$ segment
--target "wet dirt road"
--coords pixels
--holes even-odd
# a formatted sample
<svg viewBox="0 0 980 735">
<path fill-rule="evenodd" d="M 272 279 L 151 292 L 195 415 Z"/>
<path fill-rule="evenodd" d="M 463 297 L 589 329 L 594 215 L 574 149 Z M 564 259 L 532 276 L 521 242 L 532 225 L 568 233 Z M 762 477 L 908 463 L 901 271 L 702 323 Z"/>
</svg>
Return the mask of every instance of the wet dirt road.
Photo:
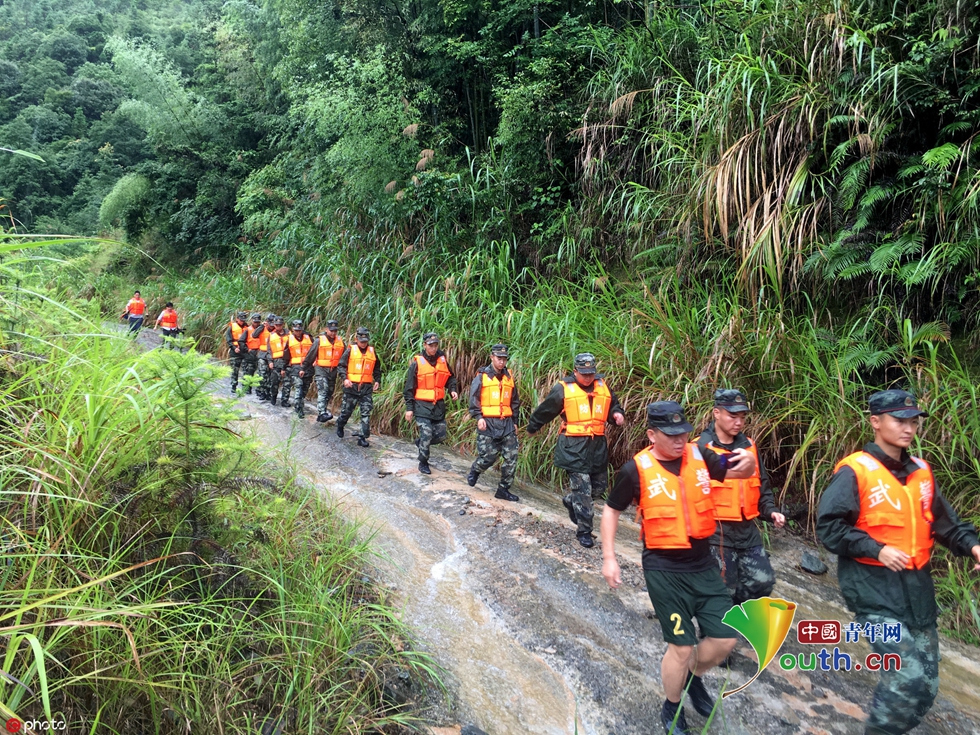
<svg viewBox="0 0 980 735">
<path fill-rule="evenodd" d="M 601 579 L 601 548 L 581 549 L 558 497 L 543 488 L 518 486 L 521 503 L 507 503 L 493 498 L 497 475 L 490 470 L 472 490 L 464 481 L 471 459 L 437 447 L 433 450 L 431 477 L 418 474 L 413 444 L 394 437 L 372 437 L 370 449 L 358 448 L 353 438 L 338 439 L 333 427 L 316 424 L 310 409 L 302 422 L 290 411 L 260 403 L 250 396 L 239 401 L 249 419 L 245 422 L 260 439 L 286 450 L 306 481 L 341 504 L 347 513 L 376 531 L 376 541 L 388 560 L 379 564 L 379 575 L 396 591 L 405 619 L 417 632 L 419 645 L 445 667 L 452 704 L 426 710 L 435 733 L 457 733 L 460 723 L 477 726 L 491 735 L 549 734 L 632 735 L 663 732 L 658 715 L 663 698 L 658 666 L 665 646 L 643 585 L 637 527 L 623 518 L 618 537 L 625 584 L 615 592 Z M 725 700 L 706 732 L 774 735 L 784 733 L 863 733 L 863 719 L 876 677 L 868 672 L 783 671 L 775 660 L 748 689 Z M 914 733 L 980 734 L 980 651 L 944 640 L 941 690 L 937 703 Z M 799 603 L 796 619 L 850 620 L 831 575 L 809 576 L 796 567 L 803 545 L 783 532 L 774 532 L 772 554 L 779 580 L 773 594 Z M 739 646 L 729 689 L 755 674 L 754 653 L 744 640 Z M 710 691 L 720 690 L 727 672 L 717 669 L 705 676 Z M 814 651 L 797 644 L 794 627 L 781 652 Z M 701 731 L 705 722 L 688 705 L 686 714 L 692 730 Z M 840 644 L 856 660 L 869 650 L 864 644 Z"/>
</svg>

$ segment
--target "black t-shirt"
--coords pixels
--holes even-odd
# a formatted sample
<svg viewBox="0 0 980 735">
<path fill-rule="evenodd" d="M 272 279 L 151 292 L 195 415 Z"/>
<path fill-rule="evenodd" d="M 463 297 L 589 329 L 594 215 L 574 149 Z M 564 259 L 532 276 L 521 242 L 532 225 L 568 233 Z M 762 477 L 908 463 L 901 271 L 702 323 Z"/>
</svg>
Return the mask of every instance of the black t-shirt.
<svg viewBox="0 0 980 735">
<path fill-rule="evenodd" d="M 642 563 L 644 571 L 689 572 L 699 572 L 711 569 L 718 566 L 710 553 L 710 538 L 698 539 L 689 538 L 691 549 L 653 549 L 643 548 Z M 622 512 L 628 509 L 634 503 L 638 504 L 641 490 L 638 471 L 635 461 L 631 459 L 620 468 L 616 475 L 613 486 L 607 498 L 606 505 L 614 510 Z M 719 455 L 712 452 L 702 454 L 712 480 L 723 481 L 728 471 L 722 464 Z M 676 476 L 680 476 L 682 458 L 669 461 L 658 461 L 663 468 Z"/>
</svg>

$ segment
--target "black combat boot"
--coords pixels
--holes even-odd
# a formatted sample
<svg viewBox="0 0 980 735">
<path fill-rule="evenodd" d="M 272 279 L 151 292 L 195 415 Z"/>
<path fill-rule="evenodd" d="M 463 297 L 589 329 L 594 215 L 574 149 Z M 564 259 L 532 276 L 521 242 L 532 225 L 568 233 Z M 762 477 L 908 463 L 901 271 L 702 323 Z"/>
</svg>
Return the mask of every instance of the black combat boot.
<svg viewBox="0 0 980 735">
<path fill-rule="evenodd" d="M 328 420 L 328 414 L 324 413 L 319 413 L 316 419 L 317 423 L 326 423 Z"/>
<path fill-rule="evenodd" d="M 363 436 L 358 436 L 357 441 L 358 446 L 365 447 L 370 447 L 370 445 Z"/>
<path fill-rule="evenodd" d="M 467 483 L 470 487 L 474 487 L 477 483 L 480 473 L 476 471 L 471 469 L 467 476 Z"/>
<path fill-rule="evenodd" d="M 345 424 L 338 422 L 336 429 L 336 433 L 339 438 L 343 439 L 345 434 L 344 429 Z"/>
<path fill-rule="evenodd" d="M 577 535 L 577 539 L 581 546 L 588 548 L 592 548 L 595 544 L 594 540 L 591 533 L 581 533 Z"/>
<path fill-rule="evenodd" d="M 284 399 L 280 402 L 280 406 L 284 408 L 288 408 L 292 405 L 291 404 L 288 400 L 289 399 Z"/>
<path fill-rule="evenodd" d="M 495 494 L 495 498 L 507 501 L 514 502 L 519 502 L 519 497 L 508 490 L 504 489 L 498 488 Z"/>
<path fill-rule="evenodd" d="M 684 710 L 680 703 L 675 704 L 665 700 L 661 714 L 661 721 L 665 729 L 666 735 L 688 735 L 687 725 Z"/>
<path fill-rule="evenodd" d="M 419 460 L 418 468 L 420 473 L 428 475 L 432 474 L 427 460 Z"/>
</svg>

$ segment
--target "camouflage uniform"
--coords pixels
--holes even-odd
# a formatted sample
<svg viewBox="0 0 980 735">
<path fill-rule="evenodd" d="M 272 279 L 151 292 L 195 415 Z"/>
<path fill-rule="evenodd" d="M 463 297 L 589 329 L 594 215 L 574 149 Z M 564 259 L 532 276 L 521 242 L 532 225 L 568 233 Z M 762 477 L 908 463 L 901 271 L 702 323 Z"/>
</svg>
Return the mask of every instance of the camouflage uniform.
<svg viewBox="0 0 980 735">
<path fill-rule="evenodd" d="M 939 657 L 937 627 L 911 628 L 888 616 L 878 615 L 861 615 L 857 617 L 858 623 L 901 625 L 901 641 L 885 643 L 879 636 L 870 644 L 877 654 L 895 653 L 899 655 L 901 663 L 900 669 L 882 666 L 880 681 L 873 694 L 865 735 L 890 735 L 907 732 L 918 724 L 931 707 L 937 694 L 939 685 Z"/>
<path fill-rule="evenodd" d="M 591 534 L 593 527 L 593 500 L 604 497 L 608 488 L 608 449 L 605 435 L 570 436 L 563 430 L 560 434 L 555 448 L 554 465 L 569 472 L 570 491 L 563 499 L 563 504 L 568 511 L 570 520 L 576 524 L 579 541 L 585 547 L 592 546 Z M 528 421 L 527 431 L 529 435 L 535 434 L 550 421 L 560 416 L 565 419 L 565 384 L 577 383 L 576 375 L 569 375 L 556 384 L 545 398 L 535 409 Z M 596 381 L 603 378 L 595 374 L 595 359 L 589 352 L 576 356 L 576 370 L 585 375 L 595 375 Z M 615 394 L 610 388 L 610 402 L 606 417 L 607 425 L 614 424 L 616 414 L 626 417 Z M 591 394 L 592 388 L 578 383 L 579 387 Z"/>
<path fill-rule="evenodd" d="M 519 444 L 516 432 L 512 432 L 500 438 L 494 438 L 490 432 L 478 432 L 477 439 L 477 451 L 478 455 L 471 468 L 476 474 L 481 474 L 492 467 L 498 458 L 502 458 L 500 477 L 496 492 L 509 492 L 513 487 L 518 459 L 519 449 Z"/>
<path fill-rule="evenodd" d="M 419 437 L 417 442 L 420 470 L 428 464 L 431 444 L 440 444 L 446 439 L 447 433 L 445 398 L 434 401 L 416 399 L 418 365 L 414 356 L 407 371 L 403 394 L 406 412 L 413 412 L 413 418 L 419 429 Z M 458 394 L 457 379 L 446 362 L 450 373 L 444 387 L 445 394 Z M 424 348 L 420 354 L 430 365 L 435 365 L 440 357 L 445 358 L 444 352 L 437 349 L 434 355 L 429 356 Z M 424 338 L 433 340 L 432 344 L 438 344 L 438 337 L 433 333 L 429 333 Z"/>
<path fill-rule="evenodd" d="M 332 414 L 329 410 L 329 405 L 332 400 L 334 394 L 337 381 L 338 368 L 331 368 L 315 366 L 314 378 L 317 389 L 317 411 L 319 415 L 326 415 L 332 419 Z"/>
<path fill-rule="evenodd" d="M 509 405 L 511 416 L 484 417 L 482 400 L 484 374 L 491 380 L 497 380 L 502 385 L 505 379 L 513 381 L 506 365 L 509 354 L 506 344 L 498 343 L 491 348 L 492 358 L 498 358 L 501 368 L 499 374 L 492 364 L 480 369 L 471 383 L 469 398 L 469 415 L 478 420 L 483 419 L 486 429 L 481 431 L 478 423 L 477 430 L 477 458 L 472 464 L 468 478 L 470 486 L 475 486 L 479 476 L 491 467 L 502 456 L 502 461 L 497 492 L 498 498 L 515 502 L 520 498 L 510 493 L 515 478 L 519 447 L 515 422 L 519 416 L 520 400 L 517 385 L 513 386 Z M 499 412 L 503 414 L 503 403 Z M 499 393 L 501 401 L 504 393 Z"/>
<path fill-rule="evenodd" d="M 305 368 L 301 365 L 291 365 L 289 369 L 291 384 L 290 400 L 298 415 L 303 416 L 305 412 L 305 399 L 313 380 L 312 370 L 305 369 L 306 375 L 300 378 L 299 374 L 300 370 Z"/>
<path fill-rule="evenodd" d="M 338 435 L 343 437 L 343 431 L 355 409 L 360 409 L 360 429 L 359 436 L 361 440 L 366 441 L 370 436 L 370 414 L 373 408 L 373 383 L 380 383 L 382 375 L 380 358 L 375 351 L 375 362 L 372 377 L 373 382 L 354 384 L 350 388 L 344 387 L 340 415 L 336 424 Z M 347 379 L 350 356 L 352 346 L 347 346 L 341 358 L 338 367 L 338 377 L 342 384 Z"/>
<path fill-rule="evenodd" d="M 268 392 L 269 400 L 275 405 L 280 396 L 280 388 L 282 388 L 282 399 L 286 400 L 288 396 L 284 386 L 282 371 L 284 371 L 288 365 L 287 352 L 283 352 L 283 356 L 270 361 L 273 363 L 273 367 L 269 370 L 268 379 Z M 284 336 L 288 333 L 284 332 L 279 335 Z"/>
<path fill-rule="evenodd" d="M 259 366 L 260 353 L 260 349 L 248 349 L 243 362 L 243 376 L 254 376 Z M 263 329 L 261 324 L 253 321 L 251 326 L 247 330 L 253 339 L 256 337 L 255 332 Z M 252 394 L 252 387 L 248 387 L 245 393 Z"/>
<path fill-rule="evenodd" d="M 248 325 L 244 323 L 239 340 L 235 341 L 231 325 L 226 331 L 225 337 L 229 352 L 229 359 L 232 368 L 231 381 L 231 390 L 234 392 L 237 388 L 239 380 L 239 375 L 248 352 L 247 343 L 246 344 Z M 234 351 L 237 346 L 238 352 Z"/>
<path fill-rule="evenodd" d="M 710 540 L 712 554 L 722 570 L 724 579 L 735 604 L 740 604 L 748 600 L 769 595 L 775 586 L 775 574 L 763 545 L 762 538 L 755 519 L 746 519 L 743 514 L 741 521 L 719 521 L 718 528 Z M 758 468 L 760 482 L 758 508 L 758 519 L 772 522 L 772 512 L 778 511 L 766 469 L 759 457 Z M 751 445 L 750 441 L 741 431 L 730 444 L 724 444 L 718 439 L 713 421 L 701 434 L 697 442 L 702 454 L 712 451 L 706 448 L 709 443 L 723 450 L 730 452 L 740 448 L 748 449 Z M 716 400 L 715 405 L 734 411 L 736 407 L 720 403 Z M 737 391 L 724 391 L 731 394 Z"/>
<path fill-rule="evenodd" d="M 938 688 L 938 638 L 936 627 L 938 612 L 930 564 L 894 571 L 885 566 L 863 563 L 858 559 L 877 559 L 885 545 L 856 525 L 862 512 L 860 488 L 856 472 L 846 463 L 838 468 L 820 499 L 816 529 L 818 537 L 827 549 L 838 555 L 838 582 L 846 604 L 860 622 L 901 622 L 903 640 L 899 643 L 877 641 L 872 645 L 876 652 L 895 652 L 902 656 L 901 671 L 881 671 L 881 678 L 873 697 L 866 733 L 900 735 L 916 725 L 932 705 Z M 980 543 L 975 525 L 959 520 L 932 476 L 931 535 L 956 555 L 969 557 Z M 872 416 L 887 412 L 900 419 L 921 415 L 912 396 L 904 391 L 890 390 L 873 394 L 868 401 Z M 905 449 L 897 461 L 872 441 L 863 446 L 863 454 L 876 461 L 902 485 L 906 484 L 910 475 L 921 468 Z"/>
<path fill-rule="evenodd" d="M 268 334 L 271 329 L 271 325 L 266 323 L 253 332 L 253 336 L 261 336 L 261 344 L 256 356 L 257 362 L 257 373 L 261 381 L 256 391 L 258 398 L 265 401 L 269 395 L 269 374 L 268 361 L 267 340 Z"/>
</svg>

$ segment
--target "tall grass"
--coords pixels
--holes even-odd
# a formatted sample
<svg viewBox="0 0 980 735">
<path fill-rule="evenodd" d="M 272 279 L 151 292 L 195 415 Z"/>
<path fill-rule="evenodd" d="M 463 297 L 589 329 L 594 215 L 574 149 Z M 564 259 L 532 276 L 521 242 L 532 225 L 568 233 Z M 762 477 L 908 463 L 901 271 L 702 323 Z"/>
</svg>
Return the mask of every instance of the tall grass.
<svg viewBox="0 0 980 735">
<path fill-rule="evenodd" d="M 155 351 L 143 355 L 129 339 L 101 331 L 97 309 L 51 301 L 24 260 L 18 266 L 23 285 L 15 296 L 8 281 L 0 298 L 0 316 L 19 326 L 30 312 L 30 331 L 4 330 L 0 374 L 0 499 L 4 556 L 0 605 L 0 715 L 65 722 L 71 732 L 312 732 L 323 733 L 394 732 L 412 717 L 384 696 L 386 680 L 408 669 L 418 681 L 432 671 L 427 659 L 410 651 L 410 635 L 387 604 L 383 590 L 363 576 L 370 563 L 369 539 L 316 494 L 293 483 L 276 462 L 231 428 L 234 412 L 210 399 L 206 388 L 225 373 L 196 352 Z"/>
</svg>

